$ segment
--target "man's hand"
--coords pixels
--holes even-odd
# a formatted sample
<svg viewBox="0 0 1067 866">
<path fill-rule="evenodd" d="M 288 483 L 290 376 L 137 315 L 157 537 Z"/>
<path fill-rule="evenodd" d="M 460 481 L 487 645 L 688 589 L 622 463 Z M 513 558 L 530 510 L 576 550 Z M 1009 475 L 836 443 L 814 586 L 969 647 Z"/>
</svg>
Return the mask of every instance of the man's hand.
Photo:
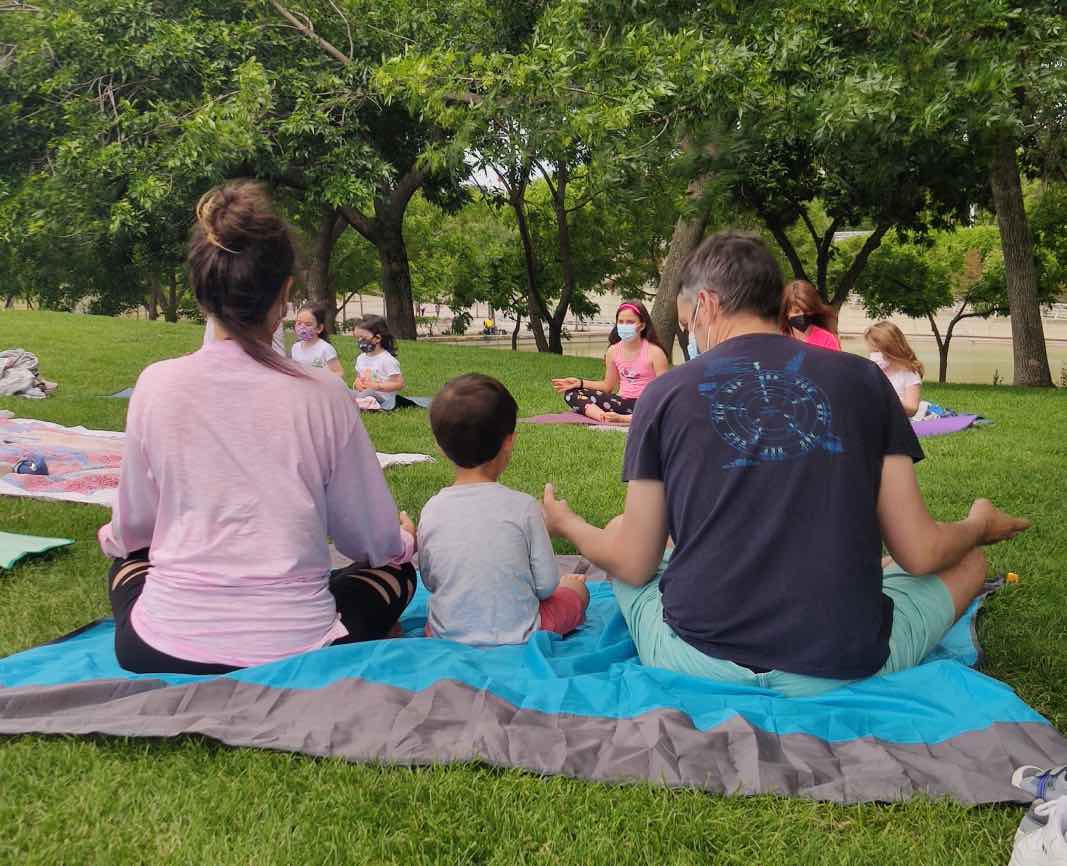
<svg viewBox="0 0 1067 866">
<path fill-rule="evenodd" d="M 1014 517 L 998 509 L 987 499 L 977 499 L 970 509 L 969 519 L 976 521 L 982 527 L 980 545 L 991 545 L 1012 539 L 1030 527 L 1032 523 L 1025 519 Z"/>
<path fill-rule="evenodd" d="M 554 537 L 566 537 L 566 525 L 576 517 L 565 500 L 556 499 L 554 484 L 548 483 L 545 487 L 542 506 L 546 527 L 550 535 Z"/>
</svg>

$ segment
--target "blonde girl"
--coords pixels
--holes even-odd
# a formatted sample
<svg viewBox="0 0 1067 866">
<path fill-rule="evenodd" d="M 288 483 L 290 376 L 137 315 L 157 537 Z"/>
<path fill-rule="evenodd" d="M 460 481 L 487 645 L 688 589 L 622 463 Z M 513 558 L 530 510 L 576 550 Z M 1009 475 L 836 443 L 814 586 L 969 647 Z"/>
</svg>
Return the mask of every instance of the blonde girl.
<svg viewBox="0 0 1067 866">
<path fill-rule="evenodd" d="M 925 407 L 921 397 L 922 380 L 925 366 L 920 362 L 901 331 L 894 323 L 883 321 L 869 327 L 864 334 L 871 359 L 881 368 L 893 386 L 907 415 L 918 421 L 925 413 Z"/>
</svg>

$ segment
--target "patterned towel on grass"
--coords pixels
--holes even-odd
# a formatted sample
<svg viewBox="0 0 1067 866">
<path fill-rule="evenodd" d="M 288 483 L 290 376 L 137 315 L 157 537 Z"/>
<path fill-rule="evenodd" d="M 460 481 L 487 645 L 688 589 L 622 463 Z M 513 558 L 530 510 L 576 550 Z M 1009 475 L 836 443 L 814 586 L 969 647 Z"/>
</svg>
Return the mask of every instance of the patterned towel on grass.
<svg viewBox="0 0 1067 866">
<path fill-rule="evenodd" d="M 8 474 L 0 476 L 0 495 L 8 495 L 78 502 L 112 507 L 118 486 L 125 436 L 122 432 L 93 430 L 82 427 L 66 427 L 53 423 L 29 419 L 0 418 L 0 464 L 12 465 L 29 453 L 43 454 L 50 472 L 47 476 Z M 433 461 L 429 455 L 408 453 L 395 454 L 377 453 L 382 469 Z"/>
<path fill-rule="evenodd" d="M 44 455 L 50 474 L 45 476 L 9 474 L 0 476 L 0 494 L 88 503 L 111 507 L 115 497 L 119 479 L 125 436 L 122 432 L 93 430 L 82 427 L 66 427 L 45 421 L 12 418 L 0 420 L 0 463 L 13 465 L 29 453 Z"/>
<path fill-rule="evenodd" d="M 979 657 L 973 629 L 977 601 L 923 664 L 912 670 L 859 682 L 818 697 L 788 699 L 758 688 L 725 685 L 640 665 L 608 582 L 593 580 L 587 623 L 565 640 L 541 631 L 519 647 L 474 648 L 424 636 L 428 595 L 422 587 L 400 622 L 408 638 L 326 648 L 220 677 L 136 675 L 123 671 L 114 659 L 112 622 L 99 622 L 56 642 L 0 660 L 0 734 L 99 734 L 152 738 L 199 734 L 229 745 L 406 765 L 480 761 L 493 765 L 609 782 L 638 781 L 698 788 L 719 794 L 778 794 L 839 802 L 898 801 L 925 794 L 974 804 L 1029 799 L 1009 782 L 1015 766 L 1067 764 L 1067 740 L 1007 686 L 972 669 Z"/>
</svg>

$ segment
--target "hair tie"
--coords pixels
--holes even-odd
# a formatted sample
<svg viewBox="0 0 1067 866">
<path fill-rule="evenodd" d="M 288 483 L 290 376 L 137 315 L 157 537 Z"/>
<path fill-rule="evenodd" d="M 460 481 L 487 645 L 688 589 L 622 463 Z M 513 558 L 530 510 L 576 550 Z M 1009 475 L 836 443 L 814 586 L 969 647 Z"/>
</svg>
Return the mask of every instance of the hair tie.
<svg viewBox="0 0 1067 866">
<path fill-rule="evenodd" d="M 220 242 L 211 229 L 202 226 L 206 240 L 212 245 L 219 249 L 234 255 L 238 255 L 237 251 L 231 249 L 225 246 Z"/>
<path fill-rule="evenodd" d="M 213 231 L 205 227 L 205 239 L 211 244 L 222 250 L 234 255 L 238 255 L 237 251 L 231 249 L 225 246 L 218 240 Z"/>
<path fill-rule="evenodd" d="M 209 217 L 215 208 L 214 201 L 214 192 L 209 192 L 202 197 L 198 203 L 196 210 L 196 217 L 207 241 L 214 246 L 233 255 L 238 255 L 237 251 L 230 249 L 222 244 L 209 224 Z"/>
</svg>

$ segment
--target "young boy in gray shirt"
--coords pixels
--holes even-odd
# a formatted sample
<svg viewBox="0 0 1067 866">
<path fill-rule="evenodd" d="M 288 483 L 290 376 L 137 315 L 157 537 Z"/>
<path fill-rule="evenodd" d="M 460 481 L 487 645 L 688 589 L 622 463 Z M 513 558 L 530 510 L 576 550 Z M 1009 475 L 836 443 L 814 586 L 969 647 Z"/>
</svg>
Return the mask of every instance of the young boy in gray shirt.
<svg viewBox="0 0 1067 866">
<path fill-rule="evenodd" d="M 430 408 L 430 422 L 436 440 L 456 469 L 455 483 L 436 494 L 422 509 L 418 530 L 419 562 L 422 580 L 431 593 L 426 634 L 477 646 L 524 643 L 536 629 L 566 635 L 583 623 L 589 599 L 583 576 L 560 574 L 538 500 L 497 483 L 510 461 L 516 431 L 517 403 L 499 381 L 476 373 L 450 380 L 435 397 Z"/>
</svg>

